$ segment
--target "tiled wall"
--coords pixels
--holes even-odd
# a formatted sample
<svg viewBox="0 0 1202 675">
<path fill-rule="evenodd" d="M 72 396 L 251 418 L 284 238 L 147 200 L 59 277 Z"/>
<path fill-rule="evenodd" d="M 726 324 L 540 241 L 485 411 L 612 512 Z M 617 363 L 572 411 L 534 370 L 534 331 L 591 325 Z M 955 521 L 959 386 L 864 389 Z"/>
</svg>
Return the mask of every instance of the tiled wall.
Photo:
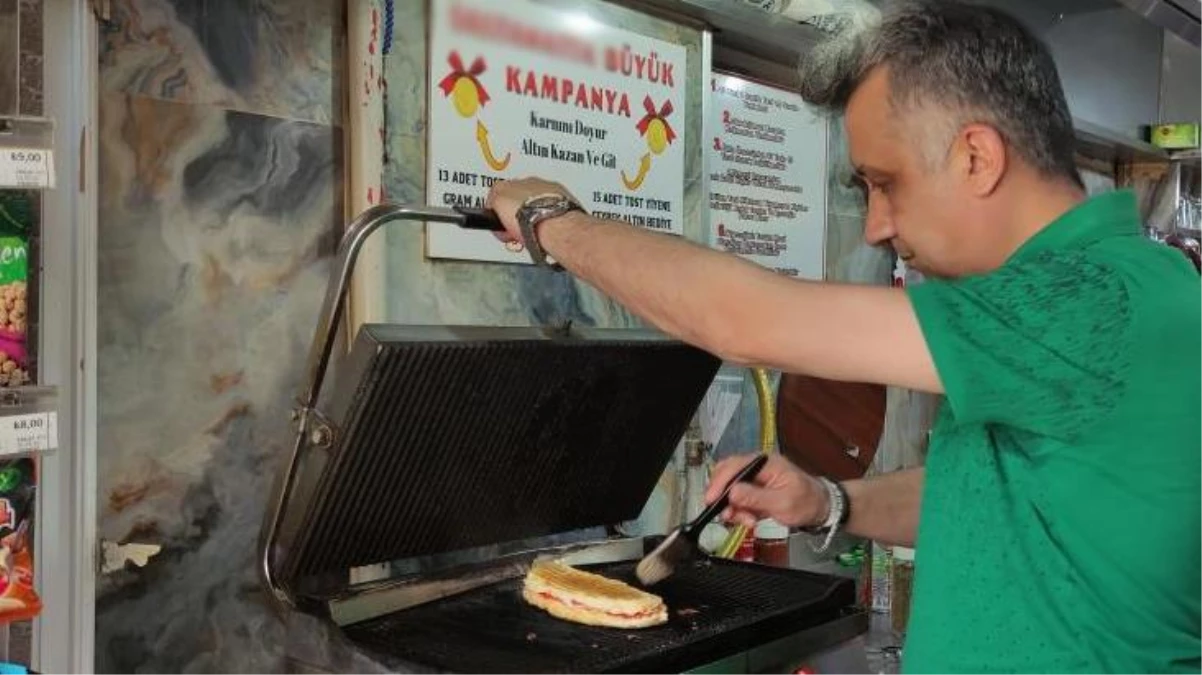
<svg viewBox="0 0 1202 675">
<path fill-rule="evenodd" d="M 99 535 L 110 541 L 159 543 L 164 549 L 145 569 L 122 571 L 99 579 L 96 624 L 96 668 L 100 672 L 282 671 L 288 641 L 325 645 L 322 634 L 279 624 L 267 610 L 254 569 L 256 540 L 271 481 L 290 441 L 289 412 L 326 280 L 328 264 L 343 216 L 340 115 L 342 95 L 343 3 L 338 0 L 112 0 L 112 20 L 101 27 L 98 373 L 99 427 L 98 455 Z"/>
</svg>

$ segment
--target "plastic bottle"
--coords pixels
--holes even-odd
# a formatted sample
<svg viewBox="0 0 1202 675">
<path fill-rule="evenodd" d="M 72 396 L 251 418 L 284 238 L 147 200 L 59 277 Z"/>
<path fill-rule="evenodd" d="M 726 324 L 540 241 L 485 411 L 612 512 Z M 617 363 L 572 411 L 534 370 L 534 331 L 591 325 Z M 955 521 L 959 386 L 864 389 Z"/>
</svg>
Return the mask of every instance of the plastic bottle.
<svg viewBox="0 0 1202 675">
<path fill-rule="evenodd" d="M 871 567 L 872 611 L 878 613 L 889 614 L 891 606 L 891 580 L 892 552 L 890 548 L 874 541 L 872 546 Z"/>
<path fill-rule="evenodd" d="M 910 610 L 914 575 L 914 549 L 902 547 L 894 547 L 892 566 L 890 608 L 892 630 L 899 639 L 905 636 Z"/>
</svg>

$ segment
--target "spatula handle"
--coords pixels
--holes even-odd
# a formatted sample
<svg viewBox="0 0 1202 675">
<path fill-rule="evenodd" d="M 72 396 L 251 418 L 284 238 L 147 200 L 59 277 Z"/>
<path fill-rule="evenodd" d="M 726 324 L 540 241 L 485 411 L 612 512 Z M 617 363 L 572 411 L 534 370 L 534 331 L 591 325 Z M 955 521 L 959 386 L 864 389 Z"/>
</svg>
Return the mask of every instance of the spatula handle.
<svg viewBox="0 0 1202 675">
<path fill-rule="evenodd" d="M 705 509 L 694 521 L 687 526 L 686 530 L 690 532 L 696 532 L 703 528 L 729 505 L 729 494 L 734 485 L 740 482 L 749 482 L 753 480 L 766 463 L 769 455 L 760 454 L 729 481 L 719 498 Z"/>
</svg>

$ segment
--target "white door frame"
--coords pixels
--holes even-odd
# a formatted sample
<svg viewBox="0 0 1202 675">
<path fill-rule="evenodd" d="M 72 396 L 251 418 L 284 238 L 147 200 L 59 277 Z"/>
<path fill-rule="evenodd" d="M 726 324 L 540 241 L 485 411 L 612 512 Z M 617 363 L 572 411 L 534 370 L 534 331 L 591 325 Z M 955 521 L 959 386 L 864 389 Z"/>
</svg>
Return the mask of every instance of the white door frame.
<svg viewBox="0 0 1202 675">
<path fill-rule="evenodd" d="M 45 607 L 34 624 L 32 666 L 40 672 L 89 673 L 95 671 L 95 564 L 97 517 L 96 448 L 97 165 L 96 158 L 98 59 L 97 27 L 89 0 L 44 0 L 44 86 L 45 116 L 55 120 L 56 189 L 43 193 L 41 248 L 39 358 L 41 382 L 59 387 L 59 449 L 43 458 L 36 518 L 36 585 Z"/>
</svg>

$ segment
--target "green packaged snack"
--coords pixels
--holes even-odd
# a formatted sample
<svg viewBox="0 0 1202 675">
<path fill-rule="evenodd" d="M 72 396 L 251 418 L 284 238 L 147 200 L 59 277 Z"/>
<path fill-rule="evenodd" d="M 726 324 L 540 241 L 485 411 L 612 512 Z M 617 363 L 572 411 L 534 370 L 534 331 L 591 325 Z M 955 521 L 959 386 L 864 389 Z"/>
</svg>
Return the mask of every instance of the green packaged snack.
<svg viewBox="0 0 1202 675">
<path fill-rule="evenodd" d="M 33 224 L 33 205 L 30 196 L 22 191 L 0 190 L 0 287 L 5 287 L 17 283 L 24 285 L 28 282 L 28 242 L 29 232 Z"/>
<path fill-rule="evenodd" d="M 0 386 L 20 386 L 28 382 L 28 362 L 26 344 L 28 313 L 27 291 L 28 275 L 28 235 L 33 224 L 34 204 L 29 192 L 0 189 Z"/>
</svg>

